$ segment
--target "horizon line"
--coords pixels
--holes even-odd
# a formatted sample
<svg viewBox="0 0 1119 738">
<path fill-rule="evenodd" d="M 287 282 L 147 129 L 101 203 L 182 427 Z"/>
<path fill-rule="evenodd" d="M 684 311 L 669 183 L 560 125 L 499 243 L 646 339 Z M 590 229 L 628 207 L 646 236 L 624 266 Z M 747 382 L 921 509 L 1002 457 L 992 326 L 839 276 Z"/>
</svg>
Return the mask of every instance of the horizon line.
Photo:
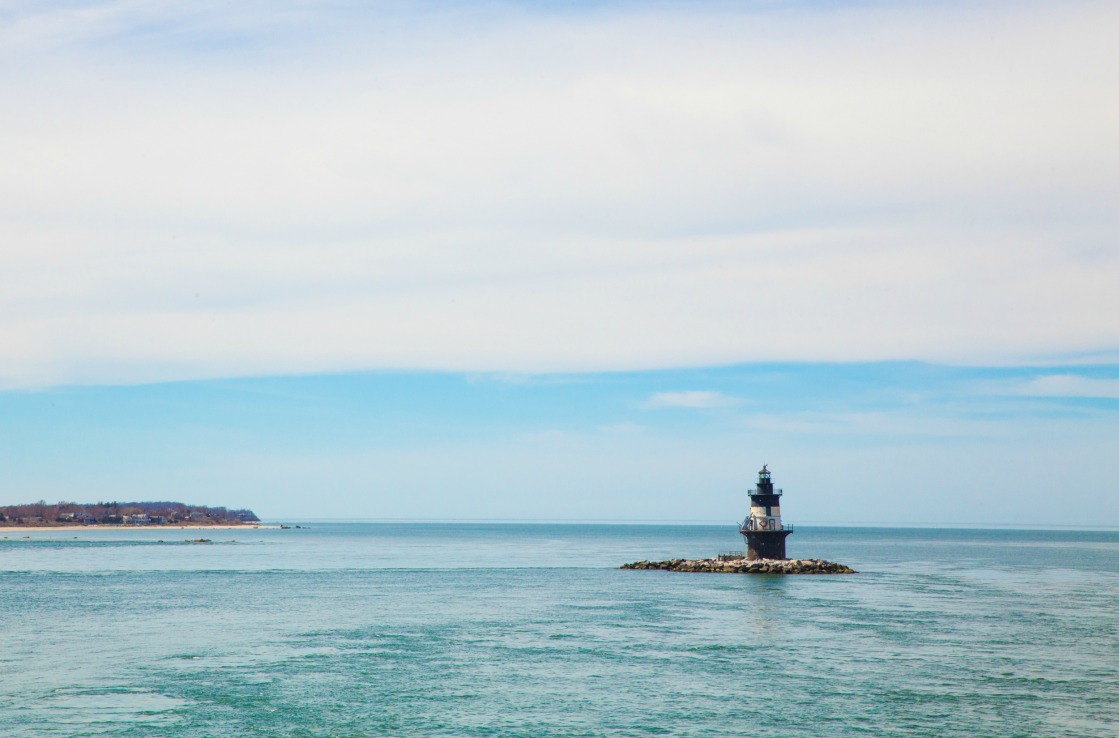
<svg viewBox="0 0 1119 738">
<path fill-rule="evenodd" d="M 649 519 L 645 520 L 600 518 L 445 518 L 390 517 L 382 518 L 273 518 L 261 518 L 261 524 L 282 523 L 315 523 L 322 524 L 339 523 L 468 524 L 491 524 L 630 525 L 669 525 L 715 527 L 730 526 L 727 522 L 708 519 Z M 1003 523 L 985 522 L 967 525 L 951 522 L 853 521 L 816 521 L 794 522 L 795 526 L 813 528 L 839 527 L 852 528 L 967 530 L 1025 530 L 1048 531 L 1119 531 L 1119 525 L 1077 523 L 1073 524 L 1037 523 Z"/>
</svg>

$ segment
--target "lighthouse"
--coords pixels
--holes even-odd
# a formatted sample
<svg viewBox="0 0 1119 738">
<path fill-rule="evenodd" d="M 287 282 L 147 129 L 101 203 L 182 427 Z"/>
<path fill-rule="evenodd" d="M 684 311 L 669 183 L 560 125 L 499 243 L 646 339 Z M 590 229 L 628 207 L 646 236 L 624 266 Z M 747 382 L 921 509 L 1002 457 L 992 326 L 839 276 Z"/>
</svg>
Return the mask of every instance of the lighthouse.
<svg viewBox="0 0 1119 738">
<path fill-rule="evenodd" d="M 747 541 L 747 560 L 766 559 L 786 560 L 785 549 L 785 538 L 793 533 L 793 526 L 782 524 L 780 513 L 780 498 L 783 490 L 774 488 L 767 464 L 759 472 L 756 488 L 750 492 L 750 511 L 748 517 L 740 524 L 740 532 Z"/>
</svg>

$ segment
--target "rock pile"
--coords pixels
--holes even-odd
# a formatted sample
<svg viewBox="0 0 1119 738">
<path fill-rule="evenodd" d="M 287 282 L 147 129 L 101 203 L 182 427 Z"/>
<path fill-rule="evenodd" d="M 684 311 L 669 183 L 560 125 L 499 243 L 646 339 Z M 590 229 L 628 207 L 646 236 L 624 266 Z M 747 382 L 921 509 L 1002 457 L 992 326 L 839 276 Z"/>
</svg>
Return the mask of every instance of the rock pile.
<svg viewBox="0 0 1119 738">
<path fill-rule="evenodd" d="M 710 559 L 675 559 L 657 562 L 651 561 L 640 561 L 622 565 L 620 569 L 649 570 L 659 570 L 684 572 L 740 573 L 745 574 L 849 574 L 857 572 L 845 565 L 820 559 L 795 559 L 789 560 L 759 559 L 755 560 L 714 558 Z"/>
</svg>

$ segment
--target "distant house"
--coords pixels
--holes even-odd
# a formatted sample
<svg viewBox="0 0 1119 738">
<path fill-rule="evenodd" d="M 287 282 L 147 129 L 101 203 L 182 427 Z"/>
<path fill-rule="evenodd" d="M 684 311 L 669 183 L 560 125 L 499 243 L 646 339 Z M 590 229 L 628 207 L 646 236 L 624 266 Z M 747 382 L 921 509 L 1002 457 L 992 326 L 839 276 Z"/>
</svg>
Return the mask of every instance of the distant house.
<svg viewBox="0 0 1119 738">
<path fill-rule="evenodd" d="M 190 512 L 189 521 L 206 521 L 210 517 L 205 513 L 198 511 Z"/>
</svg>

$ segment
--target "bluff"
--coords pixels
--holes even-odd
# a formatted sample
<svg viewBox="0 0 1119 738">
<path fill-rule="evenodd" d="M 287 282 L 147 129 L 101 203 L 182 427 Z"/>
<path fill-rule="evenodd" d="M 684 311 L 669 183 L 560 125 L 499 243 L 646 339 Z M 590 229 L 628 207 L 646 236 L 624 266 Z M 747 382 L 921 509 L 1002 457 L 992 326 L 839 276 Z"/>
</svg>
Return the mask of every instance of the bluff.
<svg viewBox="0 0 1119 738">
<path fill-rule="evenodd" d="M 260 520 L 251 510 L 188 504 L 168 501 L 83 503 L 61 502 L 54 504 L 40 502 L 21 505 L 0 506 L 0 527 L 39 526 L 116 525 L 233 525 L 245 523 L 256 523 Z"/>
</svg>

